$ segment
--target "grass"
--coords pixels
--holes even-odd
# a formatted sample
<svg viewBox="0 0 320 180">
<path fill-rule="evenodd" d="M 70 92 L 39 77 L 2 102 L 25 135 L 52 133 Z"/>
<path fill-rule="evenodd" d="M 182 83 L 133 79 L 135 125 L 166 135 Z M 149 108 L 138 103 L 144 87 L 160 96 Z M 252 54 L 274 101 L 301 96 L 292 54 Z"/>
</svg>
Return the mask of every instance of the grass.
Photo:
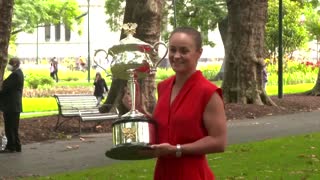
<svg viewBox="0 0 320 180">
<path fill-rule="evenodd" d="M 319 152 L 320 148 L 320 133 L 298 136 L 293 136 L 282 138 L 272 139 L 258 142 L 233 145 L 229 145 L 225 153 L 208 155 L 208 161 L 211 168 L 219 179 L 235 180 L 236 179 L 288 179 L 297 180 L 304 179 L 313 180 L 320 179 L 320 156 Z M 139 179 L 152 179 L 155 160 L 134 161 L 126 161 L 107 166 L 89 169 L 81 171 L 63 173 L 59 174 L 42 177 L 24 178 L 27 179 L 50 179 L 54 180 L 75 179 L 104 179 L 117 180 L 128 179 L 132 180 Z M 41 112 L 37 115 L 32 113 L 26 113 L 22 114 L 22 118 L 40 116 L 52 114 L 56 114 L 57 106 L 54 98 L 23 98 L 23 103 L 25 112 Z M 304 92 L 313 88 L 314 84 L 300 84 L 296 85 L 285 85 L 283 88 L 284 94 L 291 94 Z M 278 86 L 267 86 L 267 92 L 269 96 L 277 95 L 278 91 Z M 221 82 L 216 82 L 217 86 L 221 86 Z"/>
<path fill-rule="evenodd" d="M 35 98 L 37 97 L 32 98 L 28 98 L 24 97 L 23 100 L 23 108 L 24 112 L 34 112 L 33 117 L 34 117 L 53 114 L 51 113 L 53 112 L 49 112 L 49 114 L 43 114 L 42 112 L 53 111 L 57 111 L 58 109 L 55 99 L 53 97 L 41 98 Z M 309 90 L 313 88 L 314 84 L 309 83 L 309 84 L 286 85 L 283 88 L 283 93 L 286 94 L 291 94 L 304 92 Z M 267 86 L 266 90 L 268 95 L 271 96 L 277 95 L 278 91 L 278 86 Z M 23 118 L 30 117 L 30 113 L 28 117 L 24 113 L 20 116 Z M 214 82 L 219 86 L 221 86 L 221 82 Z M 41 113 L 37 114 L 36 112 L 41 112 Z"/>
<path fill-rule="evenodd" d="M 55 97 L 39 97 L 41 98 L 36 97 L 30 98 L 24 97 L 22 102 L 23 104 L 23 111 L 26 112 L 37 112 L 52 111 L 56 111 L 58 108 L 56 101 L 54 98 Z"/>
<path fill-rule="evenodd" d="M 294 136 L 274 139 L 253 143 L 234 145 L 229 147 L 226 153 L 225 153 L 220 156 L 212 156 L 213 159 L 219 157 L 219 160 L 212 160 L 217 165 L 210 166 L 217 171 L 216 172 L 217 176 L 222 179 L 242 179 L 240 178 L 249 179 L 320 179 L 320 155 L 319 157 L 320 142 L 318 138 L 320 137 L 320 133 L 314 134 L 300 136 Z"/>
<path fill-rule="evenodd" d="M 302 93 L 312 89 L 314 86 L 314 84 L 312 83 L 306 83 L 304 84 L 287 85 L 284 85 L 283 88 L 283 93 L 286 94 L 291 94 Z M 278 94 L 278 86 L 267 86 L 267 90 L 266 88 L 267 93 L 269 96 L 273 96 Z"/>
<path fill-rule="evenodd" d="M 247 143 L 228 146 L 225 153 L 215 154 L 208 155 L 208 161 L 211 168 L 214 172 L 218 179 L 234 180 L 239 179 L 279 179 L 302 180 L 300 179 L 316 180 L 320 179 L 320 156 L 319 152 L 320 148 L 320 133 L 319 133 L 305 135 L 284 137 L 251 143 Z M 152 179 L 155 160 L 151 160 L 133 161 L 127 161 L 102 167 L 89 169 L 81 171 L 63 173 L 59 174 L 36 178 L 25 178 L 28 179 L 49 179 L 53 180 L 76 179 L 100 179 L 121 180 Z"/>
</svg>

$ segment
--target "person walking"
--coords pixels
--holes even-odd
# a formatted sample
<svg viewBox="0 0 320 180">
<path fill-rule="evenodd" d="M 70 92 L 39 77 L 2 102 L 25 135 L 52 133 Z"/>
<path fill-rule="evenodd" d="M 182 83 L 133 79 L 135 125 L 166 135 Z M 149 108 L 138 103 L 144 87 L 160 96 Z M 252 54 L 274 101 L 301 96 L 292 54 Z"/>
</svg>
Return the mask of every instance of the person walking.
<svg viewBox="0 0 320 180">
<path fill-rule="evenodd" d="M 59 79 L 58 78 L 58 62 L 56 58 L 57 57 L 55 57 L 51 59 L 50 74 L 51 78 L 52 77 L 57 83 Z"/>
<path fill-rule="evenodd" d="M 157 134 L 158 142 L 150 146 L 152 152 L 157 158 L 154 174 L 154 180 L 165 180 L 169 179 L 180 180 L 190 179 L 195 180 L 211 180 L 215 178 L 213 173 L 210 168 L 206 159 L 206 154 L 224 152 L 226 144 L 226 118 L 222 96 L 222 90 L 204 77 L 200 70 L 196 70 L 197 64 L 202 52 L 202 40 L 200 32 L 190 27 L 181 27 L 174 30 L 169 37 L 169 61 L 175 73 L 175 75 L 159 83 L 157 88 L 158 92 L 158 100 L 152 118 L 157 122 L 158 126 Z"/>
<path fill-rule="evenodd" d="M 0 153 L 8 153 L 21 152 L 21 145 L 19 135 L 19 128 L 20 114 L 22 111 L 22 98 L 24 83 L 24 75 L 20 67 L 20 60 L 16 57 L 10 59 L 6 69 L 12 72 L 3 82 L 2 88 L 0 92 L 0 99 L 1 101 L 4 120 L 5 130 L 5 134 L 7 138 L 7 144 L 4 150 L 0 151 Z"/>
<path fill-rule="evenodd" d="M 96 96 L 97 100 L 97 106 L 99 106 L 102 100 L 103 98 L 104 100 L 104 93 L 107 93 L 108 92 L 108 88 L 106 83 L 104 79 L 104 78 L 101 77 L 101 73 L 99 72 L 97 72 L 95 78 L 93 85 L 94 83 L 94 96 Z"/>
<path fill-rule="evenodd" d="M 80 71 L 85 71 L 86 69 L 86 65 L 84 57 L 80 56 L 78 60 L 79 68 Z"/>
</svg>

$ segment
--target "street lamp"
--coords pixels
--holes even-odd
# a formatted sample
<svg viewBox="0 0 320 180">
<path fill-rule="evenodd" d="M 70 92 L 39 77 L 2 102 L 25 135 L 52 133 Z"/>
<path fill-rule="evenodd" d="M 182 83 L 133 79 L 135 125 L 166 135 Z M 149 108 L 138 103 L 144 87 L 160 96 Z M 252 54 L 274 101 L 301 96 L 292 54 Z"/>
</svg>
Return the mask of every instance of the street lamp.
<svg viewBox="0 0 320 180">
<path fill-rule="evenodd" d="M 282 43 L 282 19 L 283 15 L 282 10 L 282 0 L 279 0 L 279 12 L 278 16 L 279 22 L 279 39 L 278 56 L 278 97 L 280 100 L 283 96 L 283 66 Z"/>
<path fill-rule="evenodd" d="M 37 23 L 36 36 L 36 63 L 38 66 L 39 62 L 39 34 L 38 29 L 39 27 Z"/>
<path fill-rule="evenodd" d="M 177 21 L 176 23 L 177 20 L 176 13 L 176 0 L 172 0 L 174 11 L 174 27 L 175 29 L 177 25 Z"/>
<path fill-rule="evenodd" d="M 87 44 L 88 48 L 88 69 L 87 67 L 88 71 L 88 82 L 90 82 L 90 69 L 91 65 L 90 58 L 90 0 L 87 0 L 88 5 L 87 10 L 88 25 L 87 29 L 88 33 L 88 40 Z"/>
</svg>

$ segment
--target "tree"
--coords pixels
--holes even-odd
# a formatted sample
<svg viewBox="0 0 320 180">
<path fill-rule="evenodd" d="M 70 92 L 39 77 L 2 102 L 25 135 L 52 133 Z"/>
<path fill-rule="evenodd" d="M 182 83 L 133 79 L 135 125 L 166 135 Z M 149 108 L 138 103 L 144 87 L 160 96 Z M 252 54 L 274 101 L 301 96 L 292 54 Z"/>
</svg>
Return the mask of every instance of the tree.
<svg viewBox="0 0 320 180">
<path fill-rule="evenodd" d="M 168 41 L 169 33 L 166 27 L 183 26 L 191 26 L 197 28 L 202 33 L 204 45 L 209 45 L 213 47 L 216 44 L 208 39 L 208 31 L 216 29 L 218 21 L 219 23 L 219 29 L 223 42 L 225 38 L 226 33 L 222 32 L 228 28 L 225 26 L 226 22 L 227 9 L 225 0 L 173 0 L 171 1 L 166 1 L 162 14 L 162 22 L 161 20 L 162 27 L 161 36 L 164 41 Z M 119 19 L 121 19 L 122 12 L 124 8 L 120 7 L 124 4 L 120 1 L 116 0 L 106 0 L 106 13 L 111 17 L 106 21 L 113 30 L 118 30 L 120 26 L 119 25 Z M 215 78 L 216 81 L 222 79 L 223 73 L 223 64 L 218 74 Z M 174 1 L 176 7 L 174 7 Z M 168 15 L 170 11 L 171 15 Z M 176 11 L 174 14 L 174 9 Z"/>
<path fill-rule="evenodd" d="M 62 23 L 71 29 L 72 29 L 74 25 L 78 25 L 82 22 L 82 18 L 78 18 L 82 12 L 80 11 L 79 6 L 76 0 L 15 0 L 14 11 L 12 23 L 12 30 L 11 34 L 13 35 L 23 31 L 24 32 L 30 33 L 34 32 L 35 28 L 42 25 L 49 24 L 55 24 Z"/>
<path fill-rule="evenodd" d="M 201 31 L 204 39 L 204 44 L 207 45 L 214 46 L 214 42 L 209 41 L 208 36 L 208 31 L 213 30 L 217 27 L 217 22 L 221 21 L 225 17 L 227 13 L 225 0 L 174 0 L 170 1 L 166 0 L 163 0 L 162 18 L 160 19 L 161 25 L 161 35 L 164 40 L 167 41 L 169 36 L 168 27 L 174 27 L 176 18 L 177 26 L 191 26 Z M 121 24 L 118 23 L 123 19 L 124 9 L 124 0 L 107 0 L 105 5 L 106 9 L 106 13 L 109 17 L 107 22 L 113 31 L 120 30 Z M 176 5 L 176 16 L 174 16 L 174 12 L 173 1 Z M 149 1 L 144 0 L 140 1 L 145 3 Z"/>
<path fill-rule="evenodd" d="M 263 71 L 265 52 L 264 53 L 265 45 L 264 37 L 265 33 L 265 26 L 267 22 L 267 16 L 268 0 L 227 0 L 228 14 L 228 32 L 226 45 L 225 67 L 224 80 L 222 86 L 224 99 L 226 103 L 255 104 L 259 105 L 268 104 L 274 104 L 270 98 L 267 95 L 262 85 L 262 69 Z"/>
<path fill-rule="evenodd" d="M 290 58 L 294 51 L 302 47 L 306 43 L 308 39 L 308 35 L 305 27 L 299 22 L 302 14 L 303 14 L 303 9 L 299 3 L 288 0 L 283 0 L 283 15 L 284 13 L 283 20 L 283 33 L 282 31 L 283 36 L 282 41 L 284 54 L 287 54 Z M 266 51 L 268 52 L 268 56 L 275 58 L 277 49 L 279 45 L 279 29 L 278 24 L 279 18 L 278 14 L 279 10 L 278 4 L 278 0 L 269 0 L 268 3 L 268 18 L 266 26 L 265 40 L 266 44 Z"/>
<path fill-rule="evenodd" d="M 7 63 L 8 57 L 8 49 L 10 37 L 14 37 L 16 33 L 21 32 L 33 32 L 37 26 L 46 24 L 62 22 L 70 28 L 72 28 L 72 25 L 81 23 L 81 19 L 77 18 L 81 13 L 77 4 L 76 0 L 15 0 L 15 4 L 13 4 L 13 0 L 1 0 L 1 10 L 0 49 L 0 89 L 3 79 L 4 71 Z"/>
<path fill-rule="evenodd" d="M 294 51 L 303 46 L 307 42 L 308 36 L 306 29 L 299 23 L 300 17 L 302 15 L 303 3 L 301 2 L 297 2 L 293 0 L 284 0 L 284 13 L 283 22 L 284 20 L 283 27 L 283 44 L 282 44 L 284 55 L 285 53 L 290 57 Z M 274 58 L 272 62 L 275 62 L 276 53 L 278 46 L 279 29 L 278 24 L 278 15 L 279 7 L 278 9 L 279 0 L 269 0 L 268 3 L 268 18 L 266 26 L 265 39 L 265 44 L 266 57 Z M 226 28 L 225 24 L 226 18 L 224 20 L 219 22 L 219 31 L 221 35 L 223 43 L 225 44 L 226 35 L 223 31 L 227 31 L 227 26 Z M 222 66 L 219 73 L 215 78 L 215 80 L 223 80 L 223 66 Z M 223 60 L 223 65 L 225 62 Z"/>
<path fill-rule="evenodd" d="M 8 49 L 10 37 L 11 27 L 12 16 L 13 10 L 14 0 L 0 0 L 0 13 L 1 11 L 0 18 L 0 90 L 2 89 L 2 85 L 4 72 L 8 61 Z M 3 122 L 3 117 L 0 113 L 0 122 Z"/>
<path fill-rule="evenodd" d="M 2 87 L 3 77 L 6 65 L 7 65 L 8 59 L 8 50 L 10 35 L 11 30 L 11 26 L 13 10 L 14 1 L 12 0 L 0 0 L 0 9 L 1 13 L 0 18 L 0 90 Z"/>
<path fill-rule="evenodd" d="M 226 5 L 225 0 L 175 0 L 176 4 L 176 18 L 177 26 L 191 26 L 199 30 L 202 34 L 204 44 L 207 45 L 214 46 L 214 42 L 210 41 L 208 38 L 208 32 L 216 29 L 218 22 L 222 21 L 226 17 L 227 13 Z M 174 17 L 170 16 L 170 24 L 174 26 Z"/>
<path fill-rule="evenodd" d="M 310 39 L 316 39 L 318 44 L 320 40 L 320 12 L 316 11 L 313 6 L 307 6 L 305 9 L 304 13 L 305 17 L 305 21 L 304 24 L 305 24 L 308 31 L 311 35 Z M 314 87 L 309 91 L 305 94 L 319 96 L 320 94 L 320 66 L 319 69 L 317 80 Z M 319 62 L 319 59 L 317 59 L 317 62 Z"/>
<path fill-rule="evenodd" d="M 36 27 L 40 25 L 48 24 L 52 23 L 54 24 L 62 22 L 70 28 L 72 29 L 73 24 L 78 24 L 82 21 L 76 18 L 81 14 L 76 0 L 59 0 L 61 1 L 53 0 L 0 0 L 0 64 L 0 90 L 2 87 L 2 85 L 5 68 L 7 64 L 8 60 L 8 50 L 10 39 L 12 40 L 18 32 L 33 32 Z M 0 115 L 0 120 L 2 117 Z"/>
<path fill-rule="evenodd" d="M 123 22 L 123 24 L 130 23 L 136 23 L 138 26 L 136 30 L 135 37 L 152 45 L 159 41 L 160 37 L 161 27 L 161 16 L 164 3 L 164 0 L 126 0 Z M 115 104 L 122 115 L 127 110 L 124 106 L 121 101 L 121 97 L 123 93 L 124 87 L 126 84 L 126 80 L 117 79 L 113 79 L 107 98 L 104 104 Z M 143 86 L 147 86 L 149 87 L 140 89 L 147 89 L 150 91 L 145 92 L 146 96 L 147 111 L 152 112 L 156 100 L 155 95 L 155 77 L 151 74 L 149 78 L 143 82 Z M 99 110 L 104 112 L 109 111 L 108 106 L 104 106 Z M 124 33 L 122 32 L 120 39 L 125 37 Z M 112 2 L 118 5 L 122 3 Z M 106 3 L 108 4 L 108 0 Z"/>
</svg>

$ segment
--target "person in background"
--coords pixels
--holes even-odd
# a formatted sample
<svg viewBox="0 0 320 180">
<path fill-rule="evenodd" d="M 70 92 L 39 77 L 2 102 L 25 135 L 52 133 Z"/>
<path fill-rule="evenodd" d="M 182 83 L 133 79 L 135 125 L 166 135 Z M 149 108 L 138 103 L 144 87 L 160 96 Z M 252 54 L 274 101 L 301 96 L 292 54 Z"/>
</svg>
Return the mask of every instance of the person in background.
<svg viewBox="0 0 320 180">
<path fill-rule="evenodd" d="M 86 66 L 85 68 L 86 65 L 85 60 L 81 55 L 78 60 L 79 60 L 78 64 L 79 62 L 79 70 L 81 71 L 85 71 Z"/>
<path fill-rule="evenodd" d="M 266 87 L 268 80 L 268 76 L 266 68 L 266 65 L 264 65 L 262 71 L 262 77 L 263 75 L 262 79 L 263 83 L 262 81 L 263 84 L 262 84 L 264 91 L 266 88 Z"/>
<path fill-rule="evenodd" d="M 214 175 L 210 168 L 206 159 L 206 154 L 224 152 L 226 145 L 226 118 L 222 96 L 222 90 L 203 76 L 202 72 L 196 69 L 198 61 L 202 53 L 202 39 L 200 33 L 192 27 L 181 27 L 174 30 L 171 34 L 169 40 L 169 61 L 175 73 L 175 75 L 159 83 L 157 88 L 158 92 L 158 100 L 153 115 L 153 119 L 158 123 L 157 144 L 150 145 L 151 151 L 157 158 L 154 174 L 154 180 L 164 180 L 168 179 L 181 180 L 189 179 L 196 180 L 210 180 L 214 179 Z"/>
<path fill-rule="evenodd" d="M 21 145 L 19 135 L 19 128 L 20 114 L 22 111 L 22 99 L 24 83 L 24 75 L 20 67 L 20 60 L 16 57 L 10 59 L 6 69 L 12 72 L 3 82 L 3 85 L 0 94 L 1 103 L 3 104 L 2 108 L 4 120 L 5 128 L 5 134 L 7 138 L 7 144 L 4 150 L 0 151 L 0 153 L 8 153 L 21 152 Z"/>
<path fill-rule="evenodd" d="M 58 81 L 58 62 L 56 58 L 57 57 L 53 57 L 50 61 L 51 62 L 50 69 L 50 75 L 57 83 Z"/>
<path fill-rule="evenodd" d="M 94 96 L 96 96 L 97 100 L 97 106 L 99 106 L 101 102 L 104 98 L 103 94 L 108 92 L 108 88 L 106 83 L 104 79 L 101 77 L 101 73 L 99 72 L 97 72 L 95 77 L 94 84 Z"/>
</svg>

